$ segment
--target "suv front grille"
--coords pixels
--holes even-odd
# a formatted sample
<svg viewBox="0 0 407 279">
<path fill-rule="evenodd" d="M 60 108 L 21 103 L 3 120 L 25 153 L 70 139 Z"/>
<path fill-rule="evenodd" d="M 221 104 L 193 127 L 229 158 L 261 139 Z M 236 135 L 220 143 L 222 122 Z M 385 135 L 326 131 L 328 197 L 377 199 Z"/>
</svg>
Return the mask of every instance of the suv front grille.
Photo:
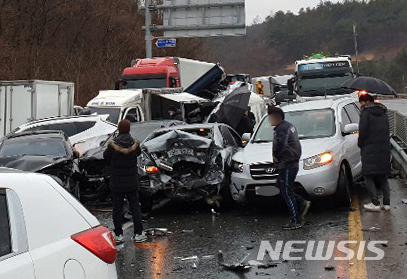
<svg viewBox="0 0 407 279">
<path fill-rule="evenodd" d="M 270 180 L 277 179 L 278 175 L 277 171 L 275 168 L 273 163 L 265 163 L 261 164 L 254 164 L 250 165 L 250 171 L 251 175 L 254 180 Z"/>
</svg>

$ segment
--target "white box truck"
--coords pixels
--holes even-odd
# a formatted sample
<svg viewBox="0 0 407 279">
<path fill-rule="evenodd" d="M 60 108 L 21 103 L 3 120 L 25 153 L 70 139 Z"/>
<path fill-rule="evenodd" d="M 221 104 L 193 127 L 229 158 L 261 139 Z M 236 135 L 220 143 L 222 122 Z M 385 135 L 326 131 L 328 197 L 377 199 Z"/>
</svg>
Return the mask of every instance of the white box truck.
<svg viewBox="0 0 407 279">
<path fill-rule="evenodd" d="M 20 80 L 16 81 L 0 81 L 0 137 L 4 136 L 19 126 L 29 121 L 50 117 L 59 116 L 68 116 L 74 114 L 74 83 L 68 82 L 53 81 L 33 80 Z"/>
<path fill-rule="evenodd" d="M 133 122 L 148 121 L 152 120 L 169 119 L 168 108 L 172 105 L 178 107 L 185 119 L 189 112 L 195 109 L 201 104 L 210 101 L 188 93 L 182 92 L 182 88 L 173 88 L 151 89 L 147 88 L 141 89 L 106 90 L 102 90 L 96 97 L 89 101 L 87 105 L 82 112 L 82 114 L 109 114 L 109 121 L 116 124 L 123 119 L 127 119 Z"/>
</svg>

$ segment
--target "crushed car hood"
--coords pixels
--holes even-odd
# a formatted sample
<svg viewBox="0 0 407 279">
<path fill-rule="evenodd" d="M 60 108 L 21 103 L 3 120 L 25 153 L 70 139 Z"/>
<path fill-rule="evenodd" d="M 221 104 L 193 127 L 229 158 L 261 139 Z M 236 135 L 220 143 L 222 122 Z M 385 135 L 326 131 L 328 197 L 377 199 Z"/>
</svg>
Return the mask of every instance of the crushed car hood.
<svg viewBox="0 0 407 279">
<path fill-rule="evenodd" d="M 245 148 L 237 152 L 233 157 L 234 161 L 242 162 L 246 164 L 250 164 L 262 162 L 273 162 L 272 155 L 272 151 L 273 143 L 249 143 Z M 301 140 L 302 152 L 301 159 L 307 158 L 324 152 L 329 151 L 329 149 L 332 145 L 332 140 L 325 138 L 318 139 L 311 139 Z"/>
<path fill-rule="evenodd" d="M 80 158 L 80 161 L 95 160 L 103 160 L 103 154 L 107 147 L 103 146 L 98 146 L 98 147 L 90 149 L 83 154 Z"/>
<path fill-rule="evenodd" d="M 51 156 L 43 156 L 21 155 L 16 156 L 2 157 L 0 159 L 0 166 L 10 168 L 26 171 L 33 172 L 37 172 L 49 166 L 56 165 L 62 162 L 69 160 L 68 158 L 64 157 L 60 158 L 56 158 Z"/>
<path fill-rule="evenodd" d="M 167 151 L 173 148 L 181 142 L 185 145 L 193 149 L 203 149 L 211 147 L 212 140 L 199 136 L 189 133 L 177 130 L 174 130 L 157 137 L 144 143 L 143 147 L 150 153 Z"/>
</svg>

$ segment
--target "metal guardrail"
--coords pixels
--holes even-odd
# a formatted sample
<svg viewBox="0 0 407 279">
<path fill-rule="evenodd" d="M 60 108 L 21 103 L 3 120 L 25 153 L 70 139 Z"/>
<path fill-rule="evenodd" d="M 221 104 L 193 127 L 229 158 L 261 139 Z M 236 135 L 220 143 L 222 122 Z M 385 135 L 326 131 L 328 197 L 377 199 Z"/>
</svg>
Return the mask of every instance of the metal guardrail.
<svg viewBox="0 0 407 279">
<path fill-rule="evenodd" d="M 396 160 L 403 170 L 405 175 L 407 176 L 407 116 L 400 113 L 396 111 L 389 110 L 388 115 L 390 127 L 391 139 L 392 150 L 391 151 L 394 159 Z"/>
<path fill-rule="evenodd" d="M 390 125 L 390 132 L 392 137 L 397 139 L 399 141 L 403 148 L 407 148 L 407 116 L 404 115 L 396 111 L 390 110 L 388 112 L 389 123 Z"/>
</svg>

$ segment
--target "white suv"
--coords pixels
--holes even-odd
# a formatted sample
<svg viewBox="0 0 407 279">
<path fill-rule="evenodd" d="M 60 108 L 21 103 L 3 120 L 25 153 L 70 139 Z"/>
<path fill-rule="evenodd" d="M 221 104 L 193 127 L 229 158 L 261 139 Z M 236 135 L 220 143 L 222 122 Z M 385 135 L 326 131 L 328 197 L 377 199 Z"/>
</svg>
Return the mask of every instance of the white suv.
<svg viewBox="0 0 407 279">
<path fill-rule="evenodd" d="M 0 168 L 0 279 L 80 279 L 92 278 L 105 279 L 117 279 L 115 263 L 117 252 L 111 232 L 106 228 L 101 226 L 97 219 L 91 214 L 74 198 L 49 176 L 40 174 L 26 173 L 10 169 Z"/>
<path fill-rule="evenodd" d="M 311 101 L 286 105 L 281 108 L 285 111 L 286 120 L 294 125 L 298 132 L 302 147 L 302 155 L 299 165 L 299 171 L 295 183 L 296 189 L 311 197 L 317 197 L 334 196 L 334 200 L 340 205 L 349 207 L 350 201 L 349 189 L 354 179 L 361 177 L 362 173 L 360 151 L 357 145 L 360 112 L 355 99 L 342 97 L 338 98 Z M 272 154 L 273 129 L 270 125 L 266 115 L 256 130 L 251 139 L 246 134 L 242 138 L 248 140 L 247 146 L 233 156 L 231 183 L 230 187 L 232 195 L 235 201 L 241 203 L 246 202 L 248 196 L 273 196 L 279 194 L 279 190 L 276 186 L 277 173 L 273 163 Z"/>
</svg>

